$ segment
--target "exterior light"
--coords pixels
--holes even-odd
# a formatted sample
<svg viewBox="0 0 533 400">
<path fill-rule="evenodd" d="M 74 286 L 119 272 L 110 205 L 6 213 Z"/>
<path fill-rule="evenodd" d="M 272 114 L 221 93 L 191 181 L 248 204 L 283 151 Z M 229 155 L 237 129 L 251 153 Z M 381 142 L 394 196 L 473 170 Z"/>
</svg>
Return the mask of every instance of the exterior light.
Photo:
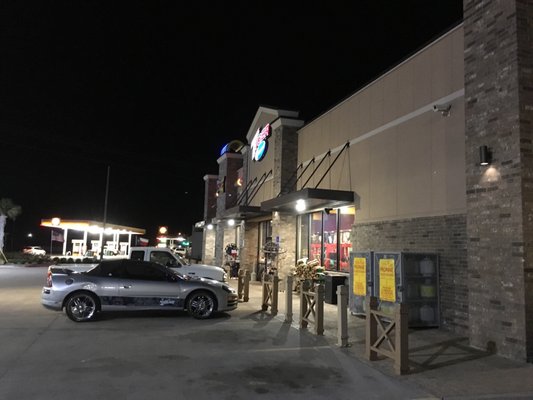
<svg viewBox="0 0 533 400">
<path fill-rule="evenodd" d="M 207 227 L 208 230 L 212 230 L 213 228 L 213 224 L 208 224 Z"/>
<path fill-rule="evenodd" d="M 295 208 L 297 212 L 302 212 L 306 210 L 306 204 L 304 200 L 300 199 L 296 201 Z"/>
<path fill-rule="evenodd" d="M 168 232 L 168 228 L 166 226 L 163 226 L 159 227 L 159 233 L 164 235 L 165 234 Z"/>
<path fill-rule="evenodd" d="M 51 221 L 52 225 L 57 226 L 59 226 L 61 222 L 61 219 L 57 217 L 53 217 Z"/>
<path fill-rule="evenodd" d="M 489 165 L 491 162 L 491 153 L 488 147 L 489 146 L 484 145 L 479 147 L 479 165 L 484 166 Z"/>
<path fill-rule="evenodd" d="M 32 238 L 33 236 L 33 234 L 32 233 L 28 233 L 27 237 Z"/>
<path fill-rule="evenodd" d="M 229 219 L 227 222 L 229 226 L 234 226 L 235 224 L 235 220 L 233 219 Z"/>
</svg>

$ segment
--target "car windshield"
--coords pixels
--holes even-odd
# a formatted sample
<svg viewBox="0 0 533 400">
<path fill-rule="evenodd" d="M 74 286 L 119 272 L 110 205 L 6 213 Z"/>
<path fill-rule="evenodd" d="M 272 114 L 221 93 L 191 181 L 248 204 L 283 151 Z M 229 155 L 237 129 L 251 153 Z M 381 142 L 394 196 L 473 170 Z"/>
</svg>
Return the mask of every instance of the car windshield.
<svg viewBox="0 0 533 400">
<path fill-rule="evenodd" d="M 176 253 L 174 254 L 177 259 L 184 265 L 190 265 L 189 261 L 180 255 Z"/>
</svg>

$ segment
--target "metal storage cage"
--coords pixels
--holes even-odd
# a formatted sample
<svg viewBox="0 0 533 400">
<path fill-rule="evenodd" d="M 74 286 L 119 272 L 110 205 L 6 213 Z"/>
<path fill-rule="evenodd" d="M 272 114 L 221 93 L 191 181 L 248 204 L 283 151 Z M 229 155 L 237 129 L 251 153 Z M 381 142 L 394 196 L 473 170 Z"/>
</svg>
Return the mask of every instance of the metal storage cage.
<svg viewBox="0 0 533 400">
<path fill-rule="evenodd" d="M 439 284 L 439 259 L 437 254 L 431 253 L 389 252 L 374 252 L 374 293 L 378 297 L 382 311 L 392 313 L 393 303 L 407 303 L 409 307 L 409 327 L 438 327 L 440 323 Z"/>
<path fill-rule="evenodd" d="M 351 252 L 350 255 L 349 292 L 349 309 L 352 315 L 364 315 L 366 311 L 365 303 L 367 295 L 374 296 L 374 285 L 373 281 L 374 273 L 374 254 L 371 250 L 364 252 Z"/>
</svg>

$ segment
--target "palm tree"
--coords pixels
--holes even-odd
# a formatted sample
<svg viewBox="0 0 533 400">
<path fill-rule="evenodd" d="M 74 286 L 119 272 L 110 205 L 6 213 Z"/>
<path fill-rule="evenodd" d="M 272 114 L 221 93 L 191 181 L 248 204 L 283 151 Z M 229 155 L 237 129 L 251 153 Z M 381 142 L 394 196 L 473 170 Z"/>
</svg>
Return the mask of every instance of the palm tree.
<svg viewBox="0 0 533 400">
<path fill-rule="evenodd" d="M 20 214 L 22 210 L 20 206 L 14 204 L 12 200 L 8 198 L 1 198 L 0 201 L 0 252 L 2 252 L 4 244 L 4 232 L 7 218 L 14 220 Z"/>
</svg>

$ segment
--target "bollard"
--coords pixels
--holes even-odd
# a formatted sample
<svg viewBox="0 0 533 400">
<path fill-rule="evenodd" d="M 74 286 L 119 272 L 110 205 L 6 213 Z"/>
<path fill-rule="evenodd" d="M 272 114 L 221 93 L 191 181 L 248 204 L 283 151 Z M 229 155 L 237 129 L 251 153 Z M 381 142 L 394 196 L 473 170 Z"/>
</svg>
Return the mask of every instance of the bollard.
<svg viewBox="0 0 533 400">
<path fill-rule="evenodd" d="M 272 292 L 271 315 L 272 314 L 273 316 L 277 315 L 278 311 L 278 306 L 279 286 L 279 277 L 276 275 L 273 277 Z"/>
<path fill-rule="evenodd" d="M 348 314 L 348 290 L 347 286 L 343 285 L 339 285 L 337 288 L 337 309 L 338 317 L 337 315 L 338 328 L 337 332 L 338 340 L 338 346 L 343 347 L 348 347 L 348 320 L 347 322 Z"/>
<path fill-rule="evenodd" d="M 324 331 L 324 311 L 325 289 L 325 284 L 318 284 L 315 286 L 316 300 L 316 316 L 315 325 L 316 331 L 314 332 L 318 335 L 323 335 Z"/>
<path fill-rule="evenodd" d="M 285 307 L 286 311 L 285 316 L 285 322 L 287 323 L 291 323 L 293 314 L 292 311 L 292 292 L 293 278 L 290 274 L 286 278 L 286 292 L 285 290 L 286 298 L 286 302 Z"/>
</svg>

